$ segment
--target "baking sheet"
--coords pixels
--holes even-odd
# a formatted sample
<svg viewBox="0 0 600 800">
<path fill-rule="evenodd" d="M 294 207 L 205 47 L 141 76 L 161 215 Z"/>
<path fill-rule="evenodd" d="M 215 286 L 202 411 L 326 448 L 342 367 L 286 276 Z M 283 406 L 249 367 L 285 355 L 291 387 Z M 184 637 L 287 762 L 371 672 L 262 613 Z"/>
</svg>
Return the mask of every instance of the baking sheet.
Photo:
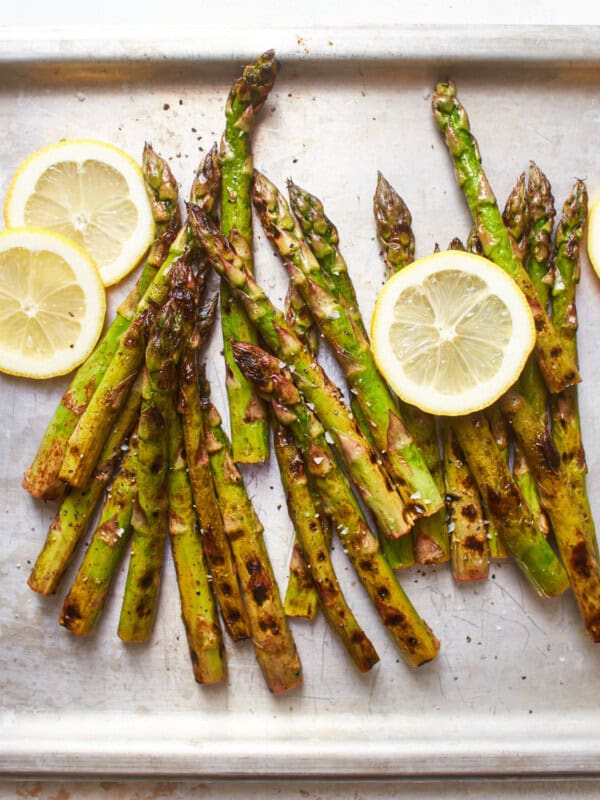
<svg viewBox="0 0 600 800">
<path fill-rule="evenodd" d="M 406 591 L 443 643 L 438 660 L 414 672 L 406 667 L 388 639 L 338 547 L 334 556 L 353 609 L 382 657 L 368 676 L 359 677 L 323 621 L 291 623 L 304 665 L 304 687 L 276 698 L 267 693 L 250 644 L 228 648 L 228 685 L 208 688 L 195 685 L 188 659 L 173 568 L 168 560 L 154 635 L 146 646 L 125 646 L 116 636 L 123 571 L 95 637 L 80 641 L 57 625 L 58 613 L 76 564 L 55 598 L 39 598 L 25 583 L 55 509 L 28 497 L 19 484 L 67 380 L 34 383 L 1 376 L 0 512 L 3 517 L 0 570 L 0 763 L 4 774 L 236 776 L 409 776 L 597 773 L 600 750 L 600 650 L 585 640 L 571 596 L 544 602 L 533 596 L 510 563 L 495 563 L 488 583 L 454 586 L 447 567 L 416 568 L 400 574 Z M 468 232 L 469 217 L 454 180 L 448 155 L 430 116 L 430 97 L 436 79 L 454 78 L 481 148 L 488 175 L 501 203 L 531 157 L 547 172 L 559 204 L 576 177 L 586 178 L 593 199 L 600 195 L 600 37 L 598 29 L 508 28 L 289 31 L 182 31 L 163 40 L 153 33 L 80 31 L 47 39 L 25 30 L 0 43 L 3 81 L 0 90 L 0 192 L 3 196 L 14 170 L 29 152 L 61 138 L 102 137 L 138 156 L 146 138 L 169 159 L 186 195 L 195 163 L 222 130 L 225 95 L 240 66 L 268 47 L 276 47 L 284 69 L 266 106 L 254 139 L 255 165 L 282 187 L 288 176 L 321 197 L 337 226 L 365 316 L 369 317 L 383 274 L 370 213 L 377 168 L 396 186 L 412 209 L 419 256 Z M 584 257 L 580 303 L 581 402 L 593 510 L 600 520 L 600 467 L 596 315 L 600 304 L 600 287 Z M 292 534 L 274 463 L 244 471 L 282 587 L 285 583 Z M 275 302 L 282 305 L 286 284 L 284 271 L 256 226 L 257 275 Z M 216 330 L 207 360 L 217 403 L 224 410 L 220 335 Z M 109 293 L 112 308 L 127 289 L 123 285 Z M 331 375 L 340 375 L 326 356 Z"/>
</svg>

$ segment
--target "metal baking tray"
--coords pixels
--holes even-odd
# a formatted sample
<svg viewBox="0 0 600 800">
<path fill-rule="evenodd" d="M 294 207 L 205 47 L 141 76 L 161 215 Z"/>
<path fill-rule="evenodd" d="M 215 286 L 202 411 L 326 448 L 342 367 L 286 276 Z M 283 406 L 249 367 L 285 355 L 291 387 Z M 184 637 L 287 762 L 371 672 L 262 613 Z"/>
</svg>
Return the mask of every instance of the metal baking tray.
<svg viewBox="0 0 600 800">
<path fill-rule="evenodd" d="M 454 586 L 447 567 L 412 569 L 400 576 L 414 603 L 443 642 L 438 660 L 416 671 L 407 668 L 393 648 L 338 547 L 334 555 L 351 603 L 383 659 L 368 675 L 359 677 L 323 621 L 292 623 L 304 666 L 304 687 L 281 697 L 268 694 L 249 644 L 228 647 L 228 685 L 206 689 L 195 684 L 189 663 L 172 564 L 167 563 L 154 635 L 146 646 L 124 646 L 115 635 L 123 573 L 95 636 L 80 641 L 57 625 L 58 612 L 73 569 L 54 598 L 40 598 L 27 589 L 26 580 L 55 508 L 32 500 L 19 485 L 67 379 L 37 383 L 1 376 L 0 510 L 2 517 L 0 576 L 0 761 L 3 774 L 226 776 L 420 776 L 597 774 L 600 770 L 600 650 L 585 639 L 572 597 L 544 602 L 532 595 L 509 562 L 495 564 L 486 583 Z M 576 176 L 587 179 L 592 199 L 600 194 L 600 28 L 378 28 L 369 29 L 232 31 L 223 29 L 129 30 L 11 31 L 0 43 L 0 192 L 3 196 L 15 167 L 33 150 L 64 137 L 102 137 L 138 156 L 146 139 L 171 161 L 185 196 L 199 155 L 221 134 L 226 90 L 243 63 L 274 46 L 284 67 L 253 139 L 256 165 L 282 186 L 288 176 L 321 197 L 336 225 L 367 318 L 384 275 L 370 213 L 377 168 L 391 180 L 412 208 L 419 256 L 468 232 L 469 220 L 446 151 L 431 118 L 430 99 L 435 80 L 452 77 L 468 110 L 492 186 L 502 203 L 519 173 L 533 158 L 547 171 L 560 204 Z M 592 506 L 600 520 L 600 372 L 598 365 L 600 286 L 584 256 L 580 302 L 581 400 Z M 243 471 L 260 515 L 278 578 L 285 585 L 291 532 L 274 464 Z M 276 303 L 283 302 L 286 275 L 256 226 L 257 274 Z M 207 359 L 218 405 L 224 409 L 221 344 L 216 331 Z M 122 285 L 109 292 L 112 308 L 126 290 Z"/>
</svg>

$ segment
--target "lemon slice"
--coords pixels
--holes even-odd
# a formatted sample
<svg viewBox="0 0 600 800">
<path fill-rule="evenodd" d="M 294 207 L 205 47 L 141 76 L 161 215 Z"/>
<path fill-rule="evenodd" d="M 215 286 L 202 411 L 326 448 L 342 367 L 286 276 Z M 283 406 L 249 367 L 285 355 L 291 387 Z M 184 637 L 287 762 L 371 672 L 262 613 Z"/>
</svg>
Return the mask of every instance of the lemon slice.
<svg viewBox="0 0 600 800">
<path fill-rule="evenodd" d="M 43 230 L 22 228 L 0 232 L 0 370 L 15 375 L 36 378 L 47 378 L 67 373 L 84 360 L 91 351 L 100 336 L 106 311 L 105 290 L 96 266 L 87 253 L 65 237 Z"/>
<path fill-rule="evenodd" d="M 536 336 L 533 318 L 524 295 L 511 278 L 498 267 L 482 257 L 458 251 L 446 251 L 418 260 L 395 275 L 385 284 L 376 302 L 371 329 L 373 354 L 379 369 L 394 390 L 403 400 L 433 414 L 452 416 L 466 414 L 489 406 L 517 380 L 534 345 Z"/>
<path fill-rule="evenodd" d="M 97 265 L 105 286 L 118 282 L 140 262 L 153 238 L 154 224 L 141 170 L 132 158 L 121 150 L 107 143 L 91 140 L 63 141 L 37 151 L 21 165 L 10 184 L 4 208 L 4 214 L 7 227 L 31 226 L 51 230 L 72 240 L 88 251 Z"/>
<path fill-rule="evenodd" d="M 600 198 L 592 206 L 589 213 L 588 220 L 587 248 L 590 261 L 599 278 L 600 276 Z"/>
</svg>

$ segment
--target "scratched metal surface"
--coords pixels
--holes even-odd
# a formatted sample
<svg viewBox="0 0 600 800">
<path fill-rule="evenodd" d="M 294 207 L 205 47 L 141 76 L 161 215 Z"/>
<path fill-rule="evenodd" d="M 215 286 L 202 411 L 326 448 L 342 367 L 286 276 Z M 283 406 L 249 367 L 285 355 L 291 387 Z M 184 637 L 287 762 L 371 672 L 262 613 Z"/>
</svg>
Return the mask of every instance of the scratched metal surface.
<svg viewBox="0 0 600 800">
<path fill-rule="evenodd" d="M 447 567 L 411 570 L 400 576 L 411 598 L 443 642 L 438 660 L 414 673 L 405 666 L 377 620 L 338 547 L 334 557 L 352 605 L 382 658 L 368 676 L 358 676 L 323 621 L 292 623 L 306 674 L 302 689 L 274 698 L 265 688 L 249 644 L 228 648 L 228 685 L 207 689 L 195 685 L 188 661 L 172 563 L 167 559 L 155 631 L 147 646 L 126 647 L 115 635 L 124 578 L 122 569 L 96 635 L 80 641 L 58 626 L 57 615 L 75 566 L 54 598 L 39 598 L 26 587 L 26 579 L 55 509 L 30 499 L 19 484 L 67 380 L 37 383 L 1 376 L 0 512 L 3 520 L 0 544 L 0 762 L 3 774 L 227 776 L 404 776 L 596 773 L 600 749 L 600 653 L 583 636 L 572 597 L 544 602 L 533 596 L 510 563 L 496 564 L 487 583 L 454 586 Z M 547 171 L 560 203 L 575 177 L 586 177 L 592 197 L 600 196 L 600 66 L 597 31 L 548 32 L 502 29 L 453 31 L 334 31 L 298 37 L 287 30 L 229 37 L 185 31 L 178 45 L 147 38 L 55 40 L 15 40 L 0 43 L 4 77 L 0 92 L 0 194 L 4 194 L 14 170 L 28 153 L 59 138 L 102 137 L 139 156 L 145 138 L 170 159 L 185 196 L 196 161 L 222 130 L 224 96 L 241 62 L 274 44 L 284 64 L 280 79 L 263 113 L 254 141 L 255 163 L 282 187 L 288 176 L 322 197 L 337 226 L 365 316 L 370 314 L 383 274 L 371 218 L 371 200 L 378 168 L 398 187 L 413 211 L 418 256 L 467 233 L 470 224 L 446 152 L 430 116 L 430 95 L 436 79 L 453 76 L 470 116 L 491 182 L 501 202 L 531 157 Z M 600 287 L 584 257 L 580 303 L 581 400 L 593 511 L 600 513 L 598 333 L 594 323 L 600 303 Z M 291 532 L 275 465 L 243 470 L 260 515 L 277 576 L 285 586 Z M 282 304 L 286 276 L 256 227 L 257 275 L 275 302 Z M 217 403 L 223 408 L 223 373 L 218 332 L 207 355 Z M 109 293 L 112 308 L 126 291 L 123 285 Z M 325 365 L 340 377 L 326 354 Z"/>
</svg>

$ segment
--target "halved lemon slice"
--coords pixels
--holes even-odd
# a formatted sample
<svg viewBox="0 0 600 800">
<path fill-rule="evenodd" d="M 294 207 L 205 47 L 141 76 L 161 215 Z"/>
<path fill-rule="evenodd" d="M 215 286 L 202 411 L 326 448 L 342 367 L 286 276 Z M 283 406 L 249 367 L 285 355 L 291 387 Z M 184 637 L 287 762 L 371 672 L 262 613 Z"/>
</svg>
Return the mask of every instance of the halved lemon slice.
<svg viewBox="0 0 600 800">
<path fill-rule="evenodd" d="M 94 262 L 84 250 L 64 237 L 44 230 L 22 228 L 0 231 L 0 370 L 15 375 L 36 378 L 47 378 L 67 373 L 84 360 L 91 351 L 100 336 L 106 311 L 105 290 Z"/>
<path fill-rule="evenodd" d="M 46 229 L 64 235 L 88 251 L 96 263 L 105 286 L 119 281 L 139 263 L 152 241 L 154 224 L 141 170 L 133 159 L 120 149 L 104 142 L 92 140 L 70 140 L 38 150 L 21 165 L 10 184 L 4 208 L 4 214 L 7 227 L 29 226 Z"/>
<path fill-rule="evenodd" d="M 433 414 L 452 416 L 466 414 L 489 406 L 517 380 L 534 345 L 536 336 L 533 318 L 523 293 L 505 272 L 484 258 L 459 251 L 444 251 L 419 260 L 395 275 L 385 284 L 376 302 L 371 329 L 373 354 L 380 371 L 396 393 L 405 401 Z"/>
<path fill-rule="evenodd" d="M 588 220 L 587 248 L 590 261 L 599 278 L 600 276 L 600 198 L 592 206 L 589 213 Z"/>
</svg>

